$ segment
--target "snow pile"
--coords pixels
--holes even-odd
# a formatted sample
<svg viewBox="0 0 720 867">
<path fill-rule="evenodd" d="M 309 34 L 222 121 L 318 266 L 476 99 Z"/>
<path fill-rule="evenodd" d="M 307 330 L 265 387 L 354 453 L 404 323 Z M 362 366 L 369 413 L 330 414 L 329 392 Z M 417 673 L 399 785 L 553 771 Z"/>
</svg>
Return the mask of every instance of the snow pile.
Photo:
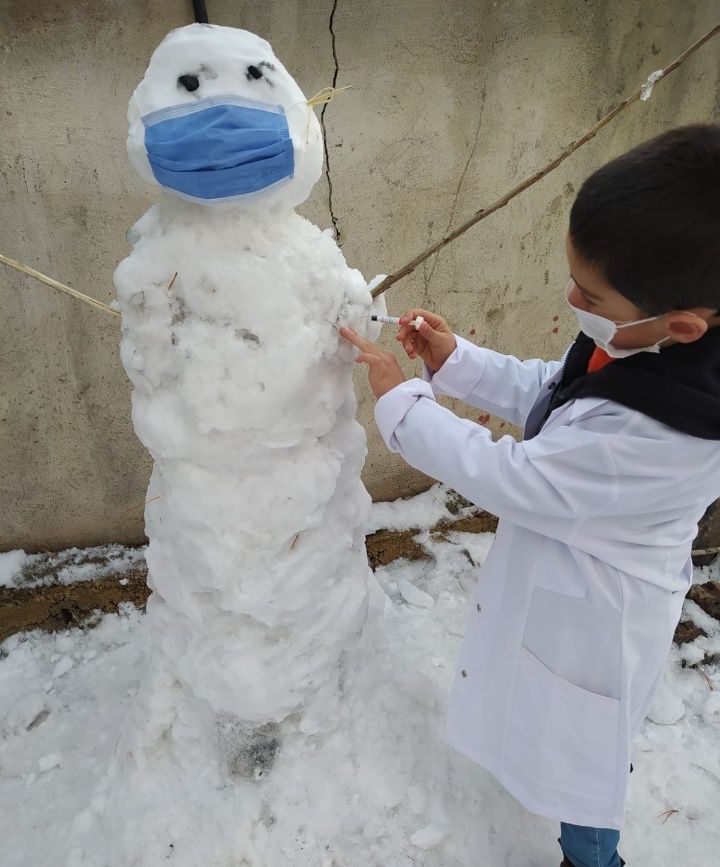
<svg viewBox="0 0 720 867">
<path fill-rule="evenodd" d="M 27 559 L 26 553 L 22 550 L 14 550 L 9 552 L 0 554 L 0 587 L 14 587 L 21 574 Z"/>
<path fill-rule="evenodd" d="M 473 506 L 460 508 L 456 506 L 454 514 L 448 507 L 448 492 L 439 485 L 434 485 L 426 491 L 411 498 L 374 504 L 370 518 L 366 526 L 366 531 L 369 535 L 380 529 L 402 531 L 435 524 L 441 521 L 448 521 L 460 514 L 474 510 Z"/>
</svg>

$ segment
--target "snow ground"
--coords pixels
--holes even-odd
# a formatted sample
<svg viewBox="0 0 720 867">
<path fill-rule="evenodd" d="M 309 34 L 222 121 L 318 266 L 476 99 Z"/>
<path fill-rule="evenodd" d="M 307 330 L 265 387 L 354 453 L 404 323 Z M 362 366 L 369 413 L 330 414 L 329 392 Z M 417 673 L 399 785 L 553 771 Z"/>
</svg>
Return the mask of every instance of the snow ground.
<svg viewBox="0 0 720 867">
<path fill-rule="evenodd" d="M 441 746 L 444 705 L 465 620 L 466 594 L 493 538 L 490 534 L 452 533 L 446 542 L 433 540 L 428 530 L 439 517 L 448 517 L 442 489 L 438 486 L 413 499 L 374 506 L 369 529 L 423 527 L 417 539 L 432 556 L 429 561 L 396 561 L 375 571 L 387 598 L 384 611 L 367 627 L 383 633 L 382 685 L 362 712 L 372 749 L 388 751 L 382 774 L 368 764 L 356 768 L 356 817 L 370 851 L 359 858 L 342 842 L 317 867 L 356 867 L 361 864 L 487 867 L 555 867 L 560 861 L 555 824 L 528 814 L 485 773 Z M 85 809 L 117 743 L 124 718 L 144 672 L 143 615 L 127 605 L 116 614 L 104 616 L 92 630 L 75 629 L 52 635 L 34 632 L 11 636 L 0 650 L 0 867 L 62 867 L 70 846 L 68 833 L 75 817 Z M 684 614 L 704 628 L 709 635 L 670 652 L 665 687 L 635 746 L 627 823 L 620 845 L 624 858 L 632 865 L 699 867 L 717 862 L 720 845 L 716 808 L 720 798 L 720 667 L 716 664 L 696 668 L 682 667 L 720 649 L 720 625 L 688 601 Z M 697 583 L 720 577 L 718 565 L 695 571 Z M 387 818 L 388 829 L 375 826 L 377 812 L 365 808 L 371 798 Z M 391 863 L 383 852 L 398 852 L 397 835 L 404 835 L 404 857 Z M 85 558 L 77 557 L 77 580 L 92 577 Z M 60 559 L 63 583 L 73 580 L 71 565 Z M 137 553 L 116 551 L 119 561 L 137 562 Z M 17 577 L 7 560 L 6 583 L 12 585 Z M 170 848 L 166 861 L 186 864 Z M 394 744 L 382 745 L 384 731 L 393 736 Z M 311 797 L 321 791 L 308 784 Z"/>
</svg>

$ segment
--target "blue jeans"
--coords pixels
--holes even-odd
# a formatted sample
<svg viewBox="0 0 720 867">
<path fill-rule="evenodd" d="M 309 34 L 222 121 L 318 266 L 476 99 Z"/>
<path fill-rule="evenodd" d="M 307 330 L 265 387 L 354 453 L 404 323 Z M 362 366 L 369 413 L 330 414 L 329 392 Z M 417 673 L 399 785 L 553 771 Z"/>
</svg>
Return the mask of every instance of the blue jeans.
<svg viewBox="0 0 720 867">
<path fill-rule="evenodd" d="M 570 861 L 573 867 L 620 867 L 623 863 L 617 851 L 619 839 L 619 831 L 612 829 L 579 826 L 561 822 L 561 831 L 560 844 L 566 859 Z"/>
</svg>

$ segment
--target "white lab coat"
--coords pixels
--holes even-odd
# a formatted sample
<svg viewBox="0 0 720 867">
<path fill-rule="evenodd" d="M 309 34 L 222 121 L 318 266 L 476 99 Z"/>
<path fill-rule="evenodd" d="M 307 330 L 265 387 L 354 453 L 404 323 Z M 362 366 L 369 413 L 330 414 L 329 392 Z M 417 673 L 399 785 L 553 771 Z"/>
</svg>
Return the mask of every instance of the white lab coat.
<svg viewBox="0 0 720 867">
<path fill-rule="evenodd" d="M 594 827 L 620 828 L 623 821 L 632 739 L 646 715 L 662 671 L 691 578 L 690 547 L 704 509 L 720 494 L 720 450 L 717 443 L 681 433 L 640 413 L 607 400 L 583 398 L 556 408 L 537 437 L 520 442 L 507 435 L 494 442 L 487 428 L 454 415 L 435 401 L 433 391 L 453 396 L 522 427 L 545 382 L 560 371 L 561 362 L 520 361 L 459 339 L 457 349 L 430 382 L 414 378 L 391 390 L 376 402 L 376 422 L 387 445 L 414 466 L 500 518 L 497 536 L 479 577 L 448 710 L 447 737 L 451 746 L 489 770 L 529 811 L 557 820 Z"/>
</svg>

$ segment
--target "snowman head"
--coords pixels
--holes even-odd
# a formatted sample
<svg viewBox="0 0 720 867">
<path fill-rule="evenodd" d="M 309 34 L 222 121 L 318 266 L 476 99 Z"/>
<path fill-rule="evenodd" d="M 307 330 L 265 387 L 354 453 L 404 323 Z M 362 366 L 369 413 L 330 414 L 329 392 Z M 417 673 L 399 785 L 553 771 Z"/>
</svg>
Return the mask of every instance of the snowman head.
<svg viewBox="0 0 720 867">
<path fill-rule="evenodd" d="M 171 31 L 154 52 L 144 77 L 131 98 L 128 113 L 129 124 L 128 151 L 132 163 L 143 178 L 159 185 L 178 196 L 210 206 L 230 203 L 236 207 L 275 212 L 292 209 L 306 199 L 322 170 L 323 148 L 319 123 L 298 85 L 274 55 L 269 43 L 252 33 L 238 29 L 204 24 L 194 24 Z"/>
</svg>

